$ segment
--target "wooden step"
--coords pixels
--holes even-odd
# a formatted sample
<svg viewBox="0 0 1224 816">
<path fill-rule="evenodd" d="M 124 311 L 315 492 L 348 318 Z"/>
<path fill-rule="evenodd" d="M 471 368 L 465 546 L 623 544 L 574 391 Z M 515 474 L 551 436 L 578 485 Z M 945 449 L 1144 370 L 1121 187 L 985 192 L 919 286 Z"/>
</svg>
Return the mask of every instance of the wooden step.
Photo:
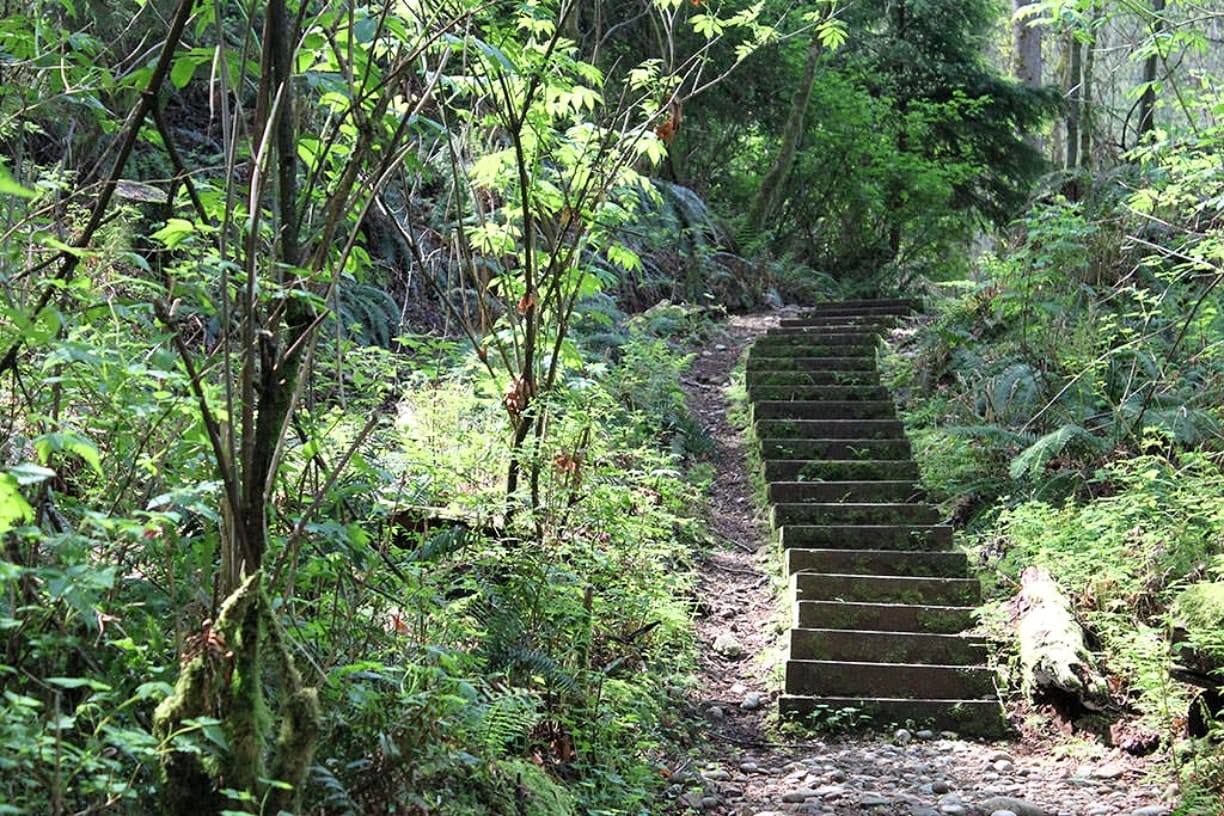
<svg viewBox="0 0 1224 816">
<path fill-rule="evenodd" d="M 907 439 L 880 440 L 866 439 L 760 439 L 762 457 L 768 459 L 824 459 L 905 460 L 911 457 L 910 445 Z"/>
<path fill-rule="evenodd" d="M 820 369 L 815 371 L 779 371 L 745 370 L 745 385 L 750 388 L 763 385 L 811 385 L 826 381 L 829 374 L 841 372 L 847 376 L 860 377 L 867 375 L 878 374 L 873 360 L 866 358 L 842 357 L 824 358 Z"/>
<path fill-rule="evenodd" d="M 879 549 L 909 551 L 940 551 L 950 549 L 952 541 L 952 527 L 947 525 L 891 524 L 837 524 L 833 525 L 789 525 L 779 529 L 779 544 L 784 549 L 794 548 L 843 549 Z"/>
<path fill-rule="evenodd" d="M 921 310 L 921 301 L 913 298 L 882 298 L 878 299 L 859 299 L 827 302 L 806 307 L 800 317 L 809 317 L 859 315 L 894 315 L 903 316 Z"/>
<path fill-rule="evenodd" d="M 767 484 L 767 500 L 772 504 L 781 504 L 811 502 L 908 502 L 921 500 L 922 492 L 912 480 L 895 480 L 891 481 L 826 481 L 822 482 L 790 481 L 771 482 Z"/>
<path fill-rule="evenodd" d="M 832 385 L 840 385 L 845 383 L 837 382 L 838 378 L 846 378 L 846 373 L 829 372 L 824 363 L 830 357 L 822 357 L 805 354 L 797 355 L 753 355 L 744 360 L 744 371 L 756 372 L 761 371 L 799 371 L 815 374 L 816 378 L 808 377 L 809 383 L 815 385 L 827 384 Z M 875 365 L 863 368 L 864 372 L 875 373 Z"/>
<path fill-rule="evenodd" d="M 836 697 L 784 694 L 779 699 L 780 714 L 786 719 L 806 723 L 815 728 L 827 727 L 831 725 L 881 728 L 890 725 L 906 725 L 910 727 L 953 732 L 963 737 L 992 740 L 1013 736 L 998 699 L 891 699 L 852 697 Z"/>
<path fill-rule="evenodd" d="M 752 377 L 746 377 L 745 386 L 751 399 L 761 389 L 795 389 L 799 390 L 827 386 L 856 386 L 861 385 L 876 386 L 880 384 L 879 372 L 874 369 L 803 372 L 801 376 L 785 372 L 769 372 L 767 376 L 756 374 Z M 788 396 L 782 399 L 793 399 Z M 777 380 L 791 380 L 779 382 Z"/>
<path fill-rule="evenodd" d="M 790 658 L 798 660 L 832 660 L 875 663 L 913 663 L 955 665 L 984 665 L 987 655 L 987 646 L 983 640 L 961 634 L 939 634 L 861 630 L 791 629 L 789 638 Z"/>
<path fill-rule="evenodd" d="M 786 662 L 785 690 L 787 694 L 844 697 L 889 698 L 964 699 L 985 698 L 995 695 L 995 673 L 983 666 L 953 666 L 920 664 L 864 663 L 834 661 L 792 660 Z"/>
<path fill-rule="evenodd" d="M 893 419 L 811 419 L 777 418 L 773 419 L 763 419 L 754 423 L 754 432 L 757 438 L 782 439 L 905 439 L 904 427 L 900 421 Z"/>
<path fill-rule="evenodd" d="M 846 460 L 768 459 L 763 462 L 765 482 L 802 481 L 826 481 L 917 480 L 919 473 L 917 465 L 912 459 L 889 460 L 850 459 Z"/>
<path fill-rule="evenodd" d="M 823 384 L 799 386 L 758 386 L 749 393 L 753 400 L 768 401 L 891 401 L 891 396 L 887 389 L 877 384 L 864 383 L 856 385 L 843 385 Z"/>
<path fill-rule="evenodd" d="M 750 413 L 751 422 L 776 419 L 782 420 L 877 419 L 896 419 L 895 404 L 890 400 L 863 400 L 804 400 L 776 401 L 762 400 L 753 404 Z"/>
<path fill-rule="evenodd" d="M 835 348 L 816 346 L 801 346 L 797 345 L 766 349 L 766 353 L 753 354 L 746 359 L 745 370 L 750 372 L 771 371 L 822 371 L 827 369 L 826 363 L 830 360 L 854 359 L 862 363 L 861 368 L 872 370 L 877 367 L 873 351 L 860 351 L 853 347 Z"/>
<path fill-rule="evenodd" d="M 970 607 L 826 601 L 796 601 L 793 628 L 861 629 L 883 631 L 920 632 L 938 634 L 956 634 L 970 629 L 974 624 L 974 608 Z"/>
<path fill-rule="evenodd" d="M 825 548 L 820 549 L 791 547 L 785 551 L 787 576 L 803 572 L 906 576 L 928 576 L 952 578 L 964 578 L 968 576 L 968 559 L 964 553 L 957 551 L 925 551 L 874 549 L 847 549 Z"/>
<path fill-rule="evenodd" d="M 778 328 L 813 327 L 846 330 L 869 330 L 876 333 L 881 333 L 897 325 L 899 316 L 882 314 L 880 315 L 842 315 L 808 316 L 785 318 L 781 318 L 778 323 Z"/>
<path fill-rule="evenodd" d="M 891 524 L 932 525 L 941 519 L 940 513 L 932 506 L 924 503 L 844 502 L 803 502 L 788 504 L 773 504 L 770 511 L 771 526 L 775 529 L 795 525 L 866 525 Z"/>
<path fill-rule="evenodd" d="M 787 345 L 792 343 L 800 345 L 805 344 L 829 347 L 842 347 L 864 348 L 874 352 L 879 346 L 879 333 L 869 330 L 844 330 L 832 328 L 810 327 L 780 327 L 769 329 L 755 340 L 749 350 L 750 355 L 777 344 Z"/>
<path fill-rule="evenodd" d="M 805 572 L 791 574 L 790 584 L 797 601 L 814 600 L 833 600 L 868 603 L 955 606 L 977 606 L 981 604 L 981 588 L 977 579 L 878 575 L 840 574 Z"/>
</svg>

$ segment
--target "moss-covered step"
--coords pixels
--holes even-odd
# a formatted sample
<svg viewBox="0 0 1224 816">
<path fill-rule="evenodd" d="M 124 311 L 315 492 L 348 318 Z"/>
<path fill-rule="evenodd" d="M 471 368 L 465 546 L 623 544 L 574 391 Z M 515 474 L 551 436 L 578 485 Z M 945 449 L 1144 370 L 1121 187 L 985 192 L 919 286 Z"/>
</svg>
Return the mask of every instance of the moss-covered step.
<svg viewBox="0 0 1224 816">
<path fill-rule="evenodd" d="M 861 629 L 878 631 L 923 632 L 938 634 L 957 634 L 971 629 L 974 624 L 974 607 L 892 604 L 828 601 L 796 601 L 793 628 Z"/>
<path fill-rule="evenodd" d="M 996 699 L 967 699 L 949 700 L 927 699 L 873 699 L 858 697 L 838 697 L 784 694 L 779 699 L 779 710 L 784 719 L 808 724 L 812 727 L 852 727 L 877 729 L 907 723 L 916 728 L 953 732 L 963 737 L 991 740 L 1012 736 L 1001 703 Z"/>
<path fill-rule="evenodd" d="M 789 638 L 790 658 L 798 660 L 832 660 L 856 662 L 895 663 L 914 663 L 944 665 L 982 665 L 986 662 L 987 646 L 982 639 L 960 634 L 941 634 L 819 629 L 791 629 Z"/>
<path fill-rule="evenodd" d="M 799 600 L 837 600 L 851 602 L 913 604 L 933 604 L 941 606 L 979 606 L 981 602 L 981 589 L 978 580 L 969 578 L 944 578 L 925 576 L 864 575 L 799 572 L 791 575 L 790 582 L 794 597 Z"/>
<path fill-rule="evenodd" d="M 863 373 L 876 371 L 874 358 L 840 356 L 842 357 L 822 357 L 820 367 L 803 370 L 789 370 L 777 371 L 766 369 L 758 370 L 753 368 L 745 370 L 745 381 L 749 386 L 754 385 L 810 383 L 806 376 L 814 373 L 837 372 Z"/>
<path fill-rule="evenodd" d="M 896 315 L 841 315 L 811 316 L 801 317 L 781 318 L 778 323 L 778 328 L 809 327 L 826 328 L 832 330 L 857 331 L 872 331 L 876 333 L 881 333 L 895 326 L 899 320 Z"/>
<path fill-rule="evenodd" d="M 895 460 L 910 459 L 911 453 L 908 440 L 835 439 L 764 439 L 760 441 L 762 457 L 768 459 L 891 459 Z"/>
<path fill-rule="evenodd" d="M 771 522 L 774 529 L 792 525 L 863 525 L 896 524 L 932 525 L 939 521 L 941 515 L 933 506 L 923 503 L 861 503 L 831 502 L 827 503 L 806 502 L 789 504 L 774 504 L 770 511 Z"/>
<path fill-rule="evenodd" d="M 761 401 L 885 401 L 890 399 L 890 392 L 881 385 L 864 383 L 851 385 L 833 384 L 794 386 L 758 386 L 749 392 L 751 399 Z"/>
<path fill-rule="evenodd" d="M 950 525 L 882 524 L 829 524 L 825 525 L 791 525 L 781 528 L 778 533 L 780 546 L 784 549 L 798 548 L 811 549 L 881 549 L 907 551 L 941 551 L 949 549 L 952 543 L 952 529 Z"/>
<path fill-rule="evenodd" d="M 828 353 L 829 349 L 819 348 L 796 347 L 792 348 L 766 349 L 766 353 L 751 355 L 746 360 L 746 372 L 777 371 L 827 371 L 827 361 L 853 358 L 859 360 L 863 365 L 855 367 L 861 370 L 876 370 L 874 355 L 864 354 Z M 854 351 L 851 347 L 845 351 Z"/>
<path fill-rule="evenodd" d="M 865 662 L 815 661 L 790 659 L 786 665 L 785 690 L 787 694 L 894 698 L 961 699 L 987 698 L 995 696 L 996 674 L 984 666 L 904 664 Z"/>
<path fill-rule="evenodd" d="M 833 347 L 864 347 L 873 351 L 879 346 L 880 334 L 872 330 L 847 330 L 823 327 L 778 327 L 769 329 L 755 340 L 753 349 L 781 342 L 794 342 Z"/>
<path fill-rule="evenodd" d="M 861 459 L 845 460 L 768 459 L 763 462 L 765 482 L 803 481 L 812 482 L 824 481 L 917 480 L 919 473 L 917 465 L 912 459 L 892 460 L 865 460 Z"/>
<path fill-rule="evenodd" d="M 752 404 L 750 412 L 753 423 L 769 420 L 808 420 L 853 419 L 869 420 L 876 419 L 896 419 L 895 404 L 889 400 L 826 400 L 804 401 L 797 400 L 781 401 L 760 400 Z"/>
<path fill-rule="evenodd" d="M 782 504 L 812 502 L 905 502 L 920 500 L 922 492 L 912 480 L 881 480 L 877 481 L 791 481 L 771 482 L 766 485 L 767 500 L 772 504 Z"/>
<path fill-rule="evenodd" d="M 816 419 L 788 417 L 784 418 L 762 419 L 754 423 L 754 433 L 757 438 L 784 439 L 905 439 L 904 425 L 897 419 L 847 419 L 825 418 Z"/>
<path fill-rule="evenodd" d="M 883 310 L 902 315 L 922 310 L 922 301 L 916 298 L 908 297 L 882 297 L 880 298 L 864 298 L 829 301 L 805 307 L 800 316 L 821 315 L 844 310 L 865 309 L 875 312 Z"/>
<path fill-rule="evenodd" d="M 802 389 L 829 386 L 879 386 L 880 380 L 878 371 L 874 369 L 859 369 L 857 370 L 831 370 L 804 372 L 754 372 L 751 376 L 745 375 L 745 383 L 750 397 L 762 388 L 791 388 Z"/>
<path fill-rule="evenodd" d="M 872 575 L 917 576 L 956 578 L 968 578 L 968 559 L 962 551 L 917 551 L 868 549 L 798 548 L 792 547 L 785 552 L 787 576 L 804 572 Z"/>
</svg>

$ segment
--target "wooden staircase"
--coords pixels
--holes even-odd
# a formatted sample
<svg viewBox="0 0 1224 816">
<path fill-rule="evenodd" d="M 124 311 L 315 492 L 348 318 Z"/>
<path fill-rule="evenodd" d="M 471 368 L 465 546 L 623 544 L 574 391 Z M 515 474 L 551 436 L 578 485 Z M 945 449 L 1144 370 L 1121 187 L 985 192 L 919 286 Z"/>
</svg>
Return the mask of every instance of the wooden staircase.
<svg viewBox="0 0 1224 816">
<path fill-rule="evenodd" d="M 1007 732 L 983 642 L 963 633 L 973 626 L 972 609 L 981 603 L 980 584 L 968 575 L 967 557 L 951 550 L 951 527 L 939 523 L 938 511 L 923 500 L 910 447 L 889 394 L 880 384 L 875 360 L 880 334 L 916 306 L 909 300 L 871 300 L 825 304 L 801 318 L 786 319 L 755 342 L 748 354 L 746 376 L 755 434 L 760 446 L 772 523 L 784 552 L 794 611 L 781 712 L 791 718 L 855 710 L 877 725 L 908 724 L 983 738 L 1001 737 Z"/>
</svg>

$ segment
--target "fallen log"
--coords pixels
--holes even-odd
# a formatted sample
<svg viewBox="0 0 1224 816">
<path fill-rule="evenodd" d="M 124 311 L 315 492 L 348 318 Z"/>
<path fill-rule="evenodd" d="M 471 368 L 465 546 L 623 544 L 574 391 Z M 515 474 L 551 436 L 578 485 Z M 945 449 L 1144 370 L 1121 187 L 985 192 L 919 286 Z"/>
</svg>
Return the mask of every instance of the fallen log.
<svg viewBox="0 0 1224 816">
<path fill-rule="evenodd" d="M 1035 702 L 1052 704 L 1066 715 L 1073 717 L 1080 711 L 1100 712 L 1108 707 L 1110 700 L 1107 683 L 1098 671 L 1083 630 L 1073 614 L 1070 601 L 1047 571 L 1038 567 L 1027 567 L 1020 574 L 1020 591 L 1011 602 L 1018 640 L 1022 688 L 1027 697 Z"/>
</svg>

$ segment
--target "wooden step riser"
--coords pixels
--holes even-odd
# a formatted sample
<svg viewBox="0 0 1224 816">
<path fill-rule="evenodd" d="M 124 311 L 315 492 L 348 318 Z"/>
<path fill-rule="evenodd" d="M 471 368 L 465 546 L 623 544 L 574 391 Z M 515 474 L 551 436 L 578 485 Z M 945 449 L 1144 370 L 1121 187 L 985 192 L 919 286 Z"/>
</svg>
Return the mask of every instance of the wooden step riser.
<svg viewBox="0 0 1224 816">
<path fill-rule="evenodd" d="M 879 373 L 874 370 L 862 370 L 858 371 L 825 371 L 805 372 L 802 377 L 798 377 L 792 372 L 755 374 L 746 380 L 746 389 L 751 399 L 773 399 L 790 400 L 801 398 L 792 395 L 808 392 L 814 389 L 822 389 L 829 386 L 878 387 L 880 383 Z M 764 396 L 776 391 L 787 395 L 779 397 Z M 783 382 L 771 381 L 781 377 L 791 379 Z M 756 383 L 753 377 L 764 380 Z M 860 399 L 856 394 L 852 399 Z"/>
<path fill-rule="evenodd" d="M 952 541 L 952 528 L 947 525 L 881 525 L 792 525 L 784 527 L 779 531 L 779 542 L 783 549 L 797 548 L 812 549 L 875 549 L 905 551 L 922 551 L 935 552 L 950 549 Z"/>
<path fill-rule="evenodd" d="M 893 524 L 934 525 L 940 520 L 939 512 L 927 504 L 883 503 L 831 503 L 818 503 L 776 504 L 771 507 L 770 517 L 773 529 L 790 526 L 825 525 L 870 525 Z"/>
<path fill-rule="evenodd" d="M 956 634 L 972 628 L 974 624 L 973 609 L 968 607 L 950 607 L 927 605 L 878 604 L 850 602 L 816 601 L 800 601 L 795 604 L 794 628 L 854 629 L 941 634 Z"/>
<path fill-rule="evenodd" d="M 800 572 L 791 575 L 792 596 L 799 601 L 840 601 L 862 603 L 955 606 L 977 607 L 981 602 L 981 589 L 977 579 L 836 574 Z"/>
<path fill-rule="evenodd" d="M 754 432 L 757 438 L 780 439 L 905 439 L 904 426 L 898 419 L 763 419 L 754 423 Z"/>
<path fill-rule="evenodd" d="M 928 728 L 936 732 L 949 731 L 964 737 L 986 740 L 996 740 L 1013 736 L 998 700 L 866 699 L 859 697 L 822 697 L 786 694 L 780 697 L 779 707 L 782 718 L 805 724 L 817 729 L 850 724 L 862 728 L 878 728 L 884 725 L 910 723 L 916 728 Z"/>
<path fill-rule="evenodd" d="M 968 578 L 968 559 L 964 553 L 951 551 L 932 552 L 926 551 L 877 550 L 790 548 L 785 552 L 787 576 L 803 572 L 924 577 Z"/>
<path fill-rule="evenodd" d="M 880 342 L 880 333 L 869 330 L 796 327 L 789 325 L 769 330 L 755 339 L 749 353 L 753 355 L 755 349 L 782 341 L 790 343 L 805 343 L 816 346 L 861 346 L 874 351 Z"/>
<path fill-rule="evenodd" d="M 828 400 L 806 401 L 762 401 L 755 402 L 750 411 L 750 419 L 754 423 L 770 420 L 896 420 L 895 407 L 891 400 Z"/>
<path fill-rule="evenodd" d="M 801 460 L 772 459 L 764 461 L 764 474 L 766 482 L 815 481 L 878 481 L 917 480 L 919 473 L 916 463 L 910 460 Z"/>
<path fill-rule="evenodd" d="M 899 322 L 897 316 L 885 315 L 870 315 L 866 316 L 816 316 L 781 318 L 778 323 L 778 328 L 811 328 L 846 331 L 871 331 L 877 333 L 882 333 L 897 326 Z"/>
<path fill-rule="evenodd" d="M 787 401 L 842 402 L 863 401 L 878 402 L 891 401 L 889 391 L 881 386 L 872 384 L 850 385 L 829 385 L 792 386 L 759 386 L 751 391 L 749 395 L 754 401 Z"/>
<path fill-rule="evenodd" d="M 888 481 L 772 482 L 767 485 L 767 500 L 772 504 L 787 504 L 809 502 L 825 503 L 834 502 L 908 502 L 921 500 L 922 492 L 913 481 Z"/>
<path fill-rule="evenodd" d="M 995 678 L 993 672 L 983 667 L 945 666 L 913 664 L 861 663 L 789 660 L 786 667 L 785 690 L 787 694 L 826 696 L 853 696 L 893 698 L 971 699 L 992 697 L 995 693 Z"/>
<path fill-rule="evenodd" d="M 847 372 L 830 372 L 824 363 L 830 358 L 810 355 L 753 355 L 744 361 L 744 371 L 754 375 L 760 372 L 802 372 L 819 384 L 829 379 L 829 384 L 834 385 L 837 377 L 847 377 Z M 859 366 L 860 371 L 874 374 L 879 372 L 874 365 Z"/>
<path fill-rule="evenodd" d="M 770 350 L 768 354 L 753 354 L 748 357 L 745 364 L 745 370 L 750 373 L 767 372 L 818 372 L 828 370 L 827 361 L 855 360 L 859 363 L 851 368 L 866 370 L 877 370 L 873 352 L 849 353 L 853 350 L 833 350 L 824 348 L 794 347 L 784 347 Z"/>
<path fill-rule="evenodd" d="M 843 374 L 848 377 L 879 376 L 874 363 L 858 358 L 826 358 L 825 363 L 818 371 L 745 371 L 745 384 L 750 388 L 761 385 L 811 385 L 825 383 L 830 375 Z"/>
<path fill-rule="evenodd" d="M 814 460 L 837 459 L 889 460 L 909 460 L 911 455 L 908 440 L 830 439 L 794 440 L 762 439 L 761 444 L 761 454 L 764 459 L 805 459 Z"/>
<path fill-rule="evenodd" d="M 791 660 L 843 661 L 850 662 L 983 666 L 986 662 L 987 650 L 983 641 L 962 635 L 948 635 L 849 630 L 791 629 L 789 639 Z"/>
<path fill-rule="evenodd" d="M 856 309 L 863 308 L 875 310 L 895 310 L 896 314 L 905 315 L 922 310 L 922 300 L 911 297 L 874 297 L 870 298 L 849 299 L 825 302 L 806 307 L 799 316 L 803 317 L 826 314 L 831 310 Z"/>
</svg>

